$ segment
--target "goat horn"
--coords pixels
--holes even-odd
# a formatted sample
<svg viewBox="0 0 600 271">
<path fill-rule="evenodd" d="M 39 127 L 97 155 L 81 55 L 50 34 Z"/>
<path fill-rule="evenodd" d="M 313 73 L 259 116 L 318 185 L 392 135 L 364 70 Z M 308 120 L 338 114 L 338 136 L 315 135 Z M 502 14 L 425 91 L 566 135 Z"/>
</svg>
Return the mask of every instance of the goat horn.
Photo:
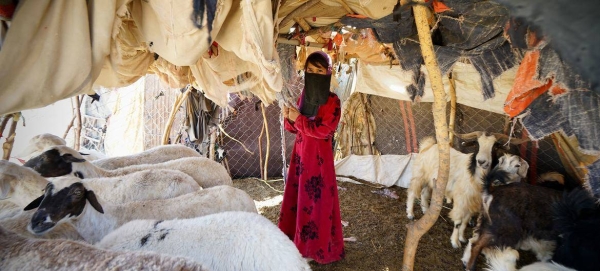
<svg viewBox="0 0 600 271">
<path fill-rule="evenodd" d="M 464 140 L 472 140 L 477 138 L 482 135 L 482 133 L 481 131 L 477 131 L 465 134 L 460 134 L 453 131 L 452 132 L 453 134 L 460 138 Z"/>
<path fill-rule="evenodd" d="M 503 143 L 509 142 L 510 144 L 517 145 L 527 142 L 532 141 L 528 138 L 518 138 L 510 137 L 504 134 L 496 133 L 492 133 L 497 139 L 499 141 Z"/>
</svg>

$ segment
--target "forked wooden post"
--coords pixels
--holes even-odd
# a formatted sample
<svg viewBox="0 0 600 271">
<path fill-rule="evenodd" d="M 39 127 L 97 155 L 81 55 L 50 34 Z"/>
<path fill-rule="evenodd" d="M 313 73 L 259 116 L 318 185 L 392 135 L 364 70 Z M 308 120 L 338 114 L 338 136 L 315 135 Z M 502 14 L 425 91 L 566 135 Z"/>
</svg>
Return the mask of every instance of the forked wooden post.
<svg viewBox="0 0 600 271">
<path fill-rule="evenodd" d="M 21 112 L 17 112 L 10 115 L 6 115 L 5 118 L 9 120 L 9 116 L 12 116 L 12 121 L 6 141 L 3 144 L 3 160 L 9 160 L 10 158 L 16 135 L 16 128 L 19 120 L 21 116 Z"/>
<path fill-rule="evenodd" d="M 171 110 L 168 121 L 167 122 L 165 128 L 163 132 L 162 141 L 162 145 L 167 145 L 169 140 L 169 136 L 171 131 L 172 125 L 178 110 L 185 100 L 190 93 L 193 88 L 192 86 L 188 86 L 186 90 L 177 97 L 175 102 Z"/>
<path fill-rule="evenodd" d="M 83 95 L 79 95 L 81 96 L 76 96 L 72 98 L 76 101 L 75 102 L 74 114 L 76 118 L 76 123 L 74 131 L 74 149 L 78 151 L 79 151 L 80 147 L 80 143 L 82 126 L 81 110 L 81 106 Z"/>
<path fill-rule="evenodd" d="M 424 0 L 416 0 L 417 4 L 413 6 L 413 10 L 419 38 L 422 53 L 433 91 L 434 96 L 433 111 L 434 123 L 438 145 L 439 155 L 439 163 L 438 178 L 435 184 L 431 201 L 430 207 L 423 217 L 417 221 L 407 225 L 407 235 L 405 243 L 402 271 L 412 271 L 414 267 L 414 261 L 418 245 L 420 239 L 434 224 L 437 220 L 441 210 L 444 193 L 449 173 L 450 154 L 448 132 L 448 128 L 446 118 L 446 102 L 441 73 L 434 52 L 427 16 L 427 8 L 424 4 Z"/>
</svg>

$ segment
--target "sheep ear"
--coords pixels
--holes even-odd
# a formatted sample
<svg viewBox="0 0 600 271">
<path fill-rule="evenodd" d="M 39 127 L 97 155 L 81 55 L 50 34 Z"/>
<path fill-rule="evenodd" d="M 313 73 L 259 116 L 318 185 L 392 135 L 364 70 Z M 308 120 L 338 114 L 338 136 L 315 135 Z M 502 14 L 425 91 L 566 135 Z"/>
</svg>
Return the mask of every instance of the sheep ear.
<svg viewBox="0 0 600 271">
<path fill-rule="evenodd" d="M 0 174 L 0 199 L 4 199 L 7 198 L 9 193 L 12 189 L 10 182 L 15 180 L 15 178 L 11 176 L 8 176 L 4 174 Z"/>
<path fill-rule="evenodd" d="M 88 155 L 90 154 L 79 152 L 79 154 L 84 155 Z"/>
<path fill-rule="evenodd" d="M 521 165 L 518 170 L 518 175 L 523 178 L 526 178 L 529 167 L 528 163 L 524 160 L 525 159 L 520 158 Z"/>
<path fill-rule="evenodd" d="M 94 192 L 90 190 L 87 190 L 86 193 L 86 197 L 87 199 L 95 210 L 99 211 L 98 212 L 103 214 L 104 213 L 103 210 L 102 206 L 101 206 L 96 197 Z"/>
<path fill-rule="evenodd" d="M 74 163 L 78 163 L 86 161 L 85 159 L 82 159 L 74 157 L 72 154 L 64 154 L 62 157 L 65 162 Z"/>
<path fill-rule="evenodd" d="M 23 210 L 26 211 L 34 209 L 39 207 L 45 195 L 43 195 L 34 200 L 26 206 Z"/>
</svg>

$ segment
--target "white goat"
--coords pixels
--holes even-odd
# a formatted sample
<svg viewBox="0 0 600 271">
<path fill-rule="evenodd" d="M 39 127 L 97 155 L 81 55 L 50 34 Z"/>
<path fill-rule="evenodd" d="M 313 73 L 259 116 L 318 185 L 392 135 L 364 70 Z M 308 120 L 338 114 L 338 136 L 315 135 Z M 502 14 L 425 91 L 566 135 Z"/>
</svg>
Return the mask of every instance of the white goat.
<svg viewBox="0 0 600 271">
<path fill-rule="evenodd" d="M 29 230 L 36 234 L 44 233 L 52 229 L 56 224 L 66 221 L 71 221 L 85 240 L 91 243 L 96 243 L 111 231 L 127 222 L 137 219 L 164 219 L 189 218 L 227 211 L 236 211 L 257 212 L 255 204 L 251 197 L 244 191 L 230 186 L 217 186 L 169 199 L 132 202 L 117 205 L 108 203 L 96 198 L 95 193 L 87 187 L 82 182 L 78 182 L 72 178 L 63 178 L 48 185 L 44 194 L 25 208 L 27 210 L 39 207 L 31 221 Z"/>
<path fill-rule="evenodd" d="M 516 155 L 507 153 L 499 158 L 499 162 L 495 169 L 503 170 L 507 172 L 509 177 L 508 183 L 519 182 L 526 178 L 528 172 L 529 166 L 527 161 Z"/>
<path fill-rule="evenodd" d="M 308 264 L 299 252 L 294 243 L 269 220 L 260 214 L 244 212 L 224 212 L 190 219 L 170 220 L 163 221 L 151 220 L 137 220 L 129 222 L 105 236 L 96 246 L 102 248 L 113 250 L 139 250 L 161 252 L 172 255 L 189 257 L 202 264 L 211 270 L 218 271 L 252 270 L 273 271 L 285 270 L 292 271 L 302 271 L 311 270 Z"/>
<path fill-rule="evenodd" d="M 56 146 L 47 150 L 40 155 L 29 160 L 25 165 L 32 168 L 45 177 L 56 177 L 66 175 L 73 175 L 82 178 L 113 177 L 120 176 L 147 169 L 172 169 L 181 171 L 191 176 L 201 187 L 205 188 L 220 185 L 232 185 L 232 180 L 227 171 L 221 164 L 204 157 L 198 157 L 182 158 L 158 164 L 152 164 L 136 165 L 113 170 L 105 170 L 94 165 L 84 159 L 77 151 L 65 146 Z"/>
<path fill-rule="evenodd" d="M 98 167 L 109 170 L 135 165 L 148 164 L 156 164 L 187 157 L 201 157 L 201 155 L 195 150 L 183 145 L 161 145 L 136 154 L 131 155 L 107 158 L 93 161 L 93 164 Z"/>
<path fill-rule="evenodd" d="M 495 247 L 493 248 L 485 248 L 482 252 L 486 257 L 488 268 L 485 269 L 488 271 L 577 271 L 554 262 L 536 262 L 523 267 L 519 269 L 516 268 L 516 263 L 519 258 L 519 254 L 517 250 L 508 247 L 500 249 L 500 248 Z"/>
<path fill-rule="evenodd" d="M 202 265 L 190 259 L 182 257 L 176 257 L 149 252 L 120 252 L 103 250 L 90 245 L 68 240 L 51 240 L 29 239 L 0 227 L 0 254 L 3 258 L 0 262 L 0 270 L 11 271 L 29 270 L 44 271 L 75 270 L 133 270 L 156 271 L 168 270 L 181 271 L 208 271 Z"/>
<path fill-rule="evenodd" d="M 481 204 L 481 189 L 482 183 L 481 178 L 488 172 L 492 162 L 492 151 L 497 139 L 495 135 L 490 135 L 480 132 L 476 132 L 463 136 L 467 138 L 477 136 L 479 151 L 475 153 L 464 154 L 452 148 L 450 150 L 450 171 L 444 197 L 455 202 L 449 216 L 454 221 L 454 228 L 451 238 L 451 243 L 454 248 L 460 247 L 460 241 L 465 242 L 464 232 L 471 217 L 479 211 Z M 407 200 L 407 218 L 414 219 L 414 201 L 416 195 L 421 195 L 421 207 L 423 212 L 427 211 L 432 190 L 435 185 L 439 166 L 439 153 L 437 144 L 432 137 L 427 137 L 421 140 L 419 153 L 413 164 L 411 182 L 409 186 Z"/>
</svg>

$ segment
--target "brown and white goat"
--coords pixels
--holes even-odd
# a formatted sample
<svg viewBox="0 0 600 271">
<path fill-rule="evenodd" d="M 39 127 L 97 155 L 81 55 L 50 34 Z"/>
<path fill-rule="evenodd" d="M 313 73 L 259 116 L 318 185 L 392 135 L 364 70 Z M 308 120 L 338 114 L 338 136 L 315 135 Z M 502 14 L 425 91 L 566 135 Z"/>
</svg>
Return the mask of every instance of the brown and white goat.
<svg viewBox="0 0 600 271">
<path fill-rule="evenodd" d="M 510 141 L 506 135 L 496 134 L 490 134 L 483 132 L 475 132 L 464 135 L 458 134 L 456 135 L 466 140 L 477 140 L 478 152 L 466 154 L 450 148 L 450 171 L 445 193 L 446 200 L 455 202 L 449 216 L 454 221 L 454 228 L 451 238 L 451 243 L 454 248 L 460 247 L 460 241 L 465 242 L 464 232 L 470 218 L 480 210 L 482 177 L 486 175 L 493 162 L 492 153 L 496 143 Z M 416 195 L 421 195 L 421 206 L 423 213 L 428 209 L 431 193 L 434 186 L 434 181 L 437 177 L 439 165 L 439 158 L 438 147 L 435 140 L 431 137 L 421 139 L 419 153 L 414 162 L 412 169 L 412 176 L 407 198 L 407 218 L 414 219 L 414 202 Z M 518 144 L 524 141 L 515 139 L 510 143 Z"/>
</svg>

